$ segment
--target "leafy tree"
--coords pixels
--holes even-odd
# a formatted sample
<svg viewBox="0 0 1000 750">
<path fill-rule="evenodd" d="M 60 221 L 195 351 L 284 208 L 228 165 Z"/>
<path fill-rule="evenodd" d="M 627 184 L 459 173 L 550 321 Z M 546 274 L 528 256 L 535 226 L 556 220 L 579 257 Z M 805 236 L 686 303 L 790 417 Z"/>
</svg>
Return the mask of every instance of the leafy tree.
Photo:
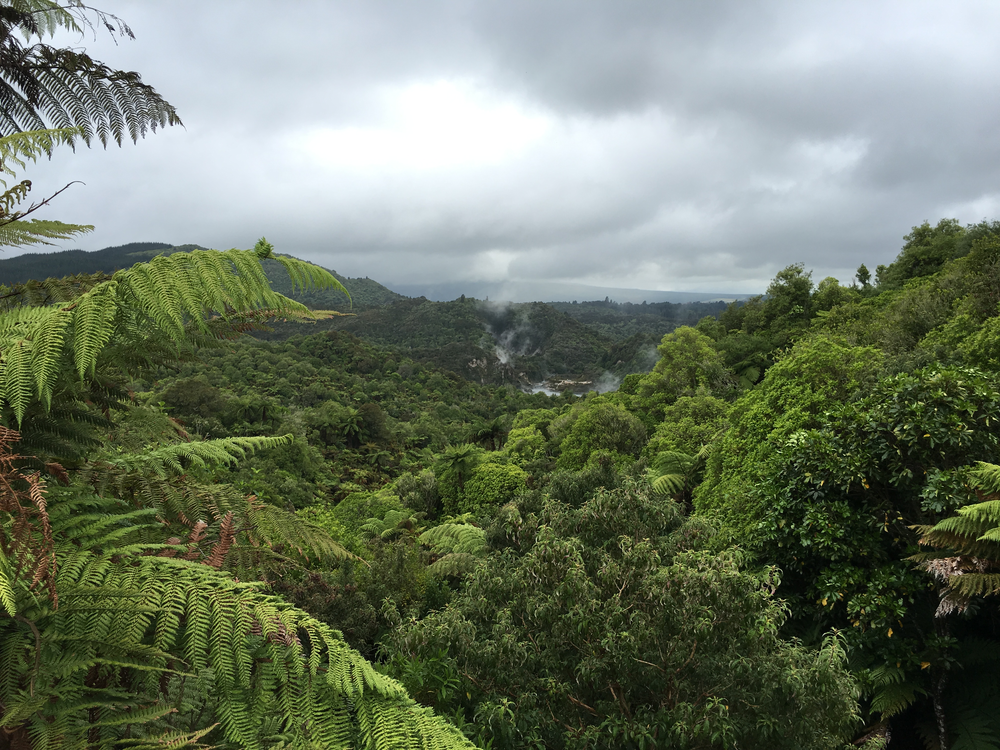
<svg viewBox="0 0 1000 750">
<path fill-rule="evenodd" d="M 664 336 L 658 350 L 660 357 L 651 374 L 644 379 L 639 388 L 640 395 L 649 401 L 651 406 L 666 406 L 682 396 L 694 395 L 700 388 L 723 392 L 729 384 L 729 376 L 723 363 L 723 358 L 715 348 L 711 338 L 693 328 L 683 326 Z"/>
<path fill-rule="evenodd" d="M 536 426 L 517 427 L 510 431 L 505 448 L 506 453 L 522 464 L 544 457 L 546 445 L 545 437 Z"/>
<path fill-rule="evenodd" d="M 793 264 L 778 272 L 768 287 L 762 309 L 763 324 L 775 331 L 799 328 L 812 317 L 811 298 L 813 287 L 811 279 L 811 272 L 805 272 L 803 264 Z"/>
<path fill-rule="evenodd" d="M 822 631 L 831 626 L 844 628 L 868 687 L 874 709 L 887 717 L 902 712 L 922 694 L 931 695 L 938 712 L 944 699 L 940 683 L 954 654 L 953 636 L 933 623 L 936 602 L 927 580 L 907 559 L 917 551 L 913 524 L 926 526 L 975 500 L 969 463 L 994 456 L 1000 443 L 1000 397 L 992 376 L 971 370 L 934 368 L 887 378 L 862 399 L 834 411 L 822 428 L 792 434 L 760 485 L 761 498 L 753 519 L 758 524 L 756 537 L 765 561 L 786 561 L 782 593 L 789 601 L 798 632 Z"/>
<path fill-rule="evenodd" d="M 945 263 L 957 255 L 960 241 L 966 231 L 956 219 L 941 219 L 934 228 L 925 220 L 921 225 L 913 227 L 911 232 L 904 237 L 905 243 L 895 261 L 887 267 L 883 267 L 878 276 L 879 288 L 899 288 L 907 280 L 933 274 L 941 270 Z"/>
<path fill-rule="evenodd" d="M 856 272 L 856 278 L 862 289 L 866 290 L 870 288 L 871 273 L 865 264 L 862 263 L 858 268 Z"/>
<path fill-rule="evenodd" d="M 462 501 L 462 496 L 465 490 L 465 485 L 483 455 L 483 450 L 471 444 L 463 444 L 456 446 L 450 446 L 441 454 L 437 458 L 439 468 L 436 473 L 446 510 L 451 509 L 457 510 Z"/>
<path fill-rule="evenodd" d="M 708 395 L 684 396 L 664 410 L 663 420 L 658 426 L 644 449 L 644 455 L 652 456 L 664 451 L 677 451 L 690 454 L 696 453 L 704 446 L 720 437 L 727 423 L 726 419 L 731 408 L 729 403 Z"/>
<path fill-rule="evenodd" d="M 777 580 L 773 569 L 754 573 L 741 567 L 739 554 L 714 555 L 685 549 L 687 533 L 674 502 L 649 496 L 633 482 L 620 489 L 598 491 L 578 509 L 550 500 L 536 516 L 523 507 L 505 516 L 506 536 L 522 540 L 518 547 L 488 557 L 472 573 L 463 590 L 447 607 L 393 634 L 394 663 L 410 665 L 402 679 L 426 673 L 418 663 L 434 662 L 436 671 L 454 675 L 454 682 L 422 697 L 440 711 L 475 718 L 479 740 L 494 747 L 750 747 L 829 748 L 848 737 L 855 725 L 853 685 L 843 668 L 844 653 L 836 638 L 814 653 L 776 636 L 785 614 L 770 592 Z"/>
<path fill-rule="evenodd" d="M 556 462 L 559 469 L 577 470 L 583 468 L 594 453 L 600 451 L 610 451 L 624 461 L 637 458 L 646 440 L 646 429 L 642 422 L 621 405 L 595 401 L 584 409 L 572 424 L 566 437 L 561 444 L 561 452 Z"/>
<path fill-rule="evenodd" d="M 707 463 L 705 480 L 694 493 L 694 507 L 700 513 L 712 517 L 719 526 L 721 538 L 747 544 L 756 536 L 761 501 L 753 493 L 775 452 L 798 430 L 819 426 L 826 411 L 850 398 L 871 381 L 882 360 L 880 353 L 873 348 L 849 346 L 845 341 L 830 337 L 814 337 L 801 342 L 768 370 L 761 384 L 737 399 L 728 417 L 729 426 Z"/>
<path fill-rule="evenodd" d="M 836 306 L 844 304 L 856 298 L 857 292 L 849 287 L 842 287 L 835 277 L 826 277 L 817 286 L 811 300 L 811 309 L 814 314 L 820 314 L 831 309 Z"/>
<path fill-rule="evenodd" d="M 511 500 L 519 493 L 527 489 L 527 473 L 517 465 L 496 462 L 486 459 L 474 469 L 465 487 L 462 502 L 458 507 L 453 509 L 446 506 L 446 511 L 450 510 L 452 514 L 471 513 L 475 514 L 489 508 L 495 508 Z"/>
</svg>

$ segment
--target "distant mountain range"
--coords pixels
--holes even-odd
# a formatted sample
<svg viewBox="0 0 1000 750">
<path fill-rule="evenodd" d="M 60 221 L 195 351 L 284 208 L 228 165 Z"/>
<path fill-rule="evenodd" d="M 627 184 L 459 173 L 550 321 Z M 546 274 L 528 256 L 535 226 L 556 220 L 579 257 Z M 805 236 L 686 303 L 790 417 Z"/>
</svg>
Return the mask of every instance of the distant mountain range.
<svg viewBox="0 0 1000 750">
<path fill-rule="evenodd" d="M 608 287 L 562 282 L 522 281 L 492 282 L 445 282 L 425 284 L 393 284 L 393 290 L 371 279 L 342 277 L 334 272 L 351 294 L 357 308 L 383 304 L 406 297 L 424 297 L 433 301 L 447 301 L 459 299 L 463 296 L 492 301 L 531 302 L 613 301 L 623 303 L 672 303 L 729 301 L 746 299 L 752 295 L 714 292 L 678 292 Z M 111 273 L 162 253 L 196 249 L 198 245 L 173 246 L 167 243 L 139 242 L 94 251 L 72 250 L 47 253 L 27 253 L 8 259 L 0 259 L 0 284 L 11 284 L 33 279 L 101 271 Z M 329 299 L 324 303 L 325 294 L 306 295 L 305 303 L 315 308 L 341 309 L 337 303 Z"/>
<path fill-rule="evenodd" d="M 434 301 L 447 301 L 457 299 L 463 295 L 492 301 L 527 302 L 537 301 L 560 302 L 606 300 L 621 302 L 641 303 L 670 302 L 674 303 L 691 302 L 731 301 L 748 298 L 752 295 L 710 292 L 679 292 L 607 287 L 564 282 L 522 281 L 500 282 L 447 282 L 428 284 L 393 284 L 394 290 L 409 297 L 422 296 Z"/>
<path fill-rule="evenodd" d="M 254 332 L 255 337 L 272 340 L 335 329 L 402 353 L 415 361 L 442 367 L 468 379 L 486 383 L 534 386 L 547 379 L 551 388 L 563 388 L 559 383 L 576 382 L 581 390 L 591 387 L 615 387 L 619 379 L 628 373 L 648 370 L 656 360 L 656 346 L 664 335 L 680 325 L 693 325 L 706 316 L 717 316 L 726 306 L 720 295 L 656 292 L 579 285 L 538 283 L 501 286 L 442 284 L 431 287 L 407 285 L 403 288 L 414 296 L 400 294 L 369 278 L 350 278 L 334 273 L 351 295 L 350 301 L 340 290 L 293 291 L 287 274 L 276 260 L 264 263 L 272 288 L 315 309 L 349 314 L 323 317 L 312 321 L 273 321 L 268 331 Z M 200 249 L 197 245 L 172 246 L 165 243 L 133 243 L 92 252 L 76 250 L 42 254 L 34 253 L 0 260 L 0 287 L 33 279 L 99 272 L 110 273 L 156 256 Z M 552 303 L 516 301 L 545 297 L 567 299 Z"/>
</svg>

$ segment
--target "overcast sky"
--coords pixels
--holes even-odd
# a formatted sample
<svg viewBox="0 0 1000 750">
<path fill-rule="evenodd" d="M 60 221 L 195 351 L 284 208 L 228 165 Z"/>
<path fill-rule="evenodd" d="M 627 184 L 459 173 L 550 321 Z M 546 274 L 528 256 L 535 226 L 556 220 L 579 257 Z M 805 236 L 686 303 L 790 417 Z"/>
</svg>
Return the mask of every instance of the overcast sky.
<svg viewBox="0 0 1000 750">
<path fill-rule="evenodd" d="M 964 223 L 1000 217 L 1000 2 L 784 2 L 636 0 L 317 1 L 102 1 L 98 6 L 127 20 L 138 38 L 115 45 L 106 34 L 66 40 L 114 67 L 136 70 L 177 108 L 185 124 L 121 148 L 63 151 L 28 173 L 39 192 L 70 180 L 84 181 L 60 196 L 47 217 L 97 225 L 97 232 L 63 246 L 90 249 L 144 240 L 248 248 L 263 234 L 281 250 L 352 275 L 393 282 L 548 280 L 679 291 L 760 292 L 783 266 L 802 261 L 817 281 L 831 274 L 848 284 L 859 264 L 891 263 L 912 225 L 952 216 Z"/>
</svg>

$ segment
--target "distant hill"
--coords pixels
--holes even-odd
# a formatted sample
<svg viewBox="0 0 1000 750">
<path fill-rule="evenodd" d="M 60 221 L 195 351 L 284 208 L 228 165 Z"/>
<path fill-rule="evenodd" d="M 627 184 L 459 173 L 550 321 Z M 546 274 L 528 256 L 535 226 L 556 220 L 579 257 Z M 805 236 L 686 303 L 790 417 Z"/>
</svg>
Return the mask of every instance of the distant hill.
<svg viewBox="0 0 1000 750">
<path fill-rule="evenodd" d="M 407 298 L 402 295 L 390 290 L 372 279 L 344 277 L 334 271 L 330 271 L 344 286 L 350 294 L 350 301 L 340 291 L 328 290 L 313 290 L 292 292 L 291 282 L 286 271 L 277 261 L 265 261 L 264 266 L 272 287 L 276 291 L 292 298 L 315 310 L 334 310 L 344 312 L 359 311 L 391 304 Z"/>
<path fill-rule="evenodd" d="M 689 302 L 681 303 L 663 302 L 648 304 L 621 303 L 610 301 L 590 301 L 586 302 L 550 302 L 551 306 L 613 339 L 619 340 L 640 334 L 649 334 L 659 341 L 664 334 L 681 325 L 694 326 L 698 321 L 707 316 L 717 317 L 728 305 L 724 302 Z"/>
<path fill-rule="evenodd" d="M 663 336 L 679 325 L 692 325 L 706 315 L 718 315 L 726 306 L 721 302 L 656 302 L 639 304 L 619 301 L 499 303 L 458 294 L 452 301 L 433 301 L 424 297 L 408 298 L 368 278 L 350 278 L 334 273 L 351 295 L 350 301 L 340 292 L 325 290 L 292 293 L 289 277 L 277 261 L 265 261 L 265 270 L 274 289 L 318 310 L 340 311 L 349 315 L 304 322 L 274 322 L 272 331 L 253 334 L 261 338 L 275 340 L 326 329 L 341 330 L 378 345 L 390 347 L 419 362 L 444 367 L 468 379 L 485 383 L 537 384 L 544 379 L 586 381 L 613 380 L 631 372 L 648 371 L 656 359 L 655 347 Z M 198 245 L 173 245 L 145 241 L 88 252 L 79 250 L 27 254 L 0 261 L 0 285 L 47 277 L 98 272 L 110 273 L 156 256 L 200 249 Z M 592 292 L 603 291 L 596 287 L 585 287 Z"/>
<path fill-rule="evenodd" d="M 626 337 L 608 335 L 545 303 L 496 304 L 468 297 L 441 303 L 420 297 L 405 299 L 390 305 L 359 311 L 355 315 L 305 323 L 275 323 L 273 332 L 253 334 L 264 339 L 282 339 L 298 334 L 331 329 L 343 331 L 375 344 L 392 348 L 419 362 L 449 369 L 468 379 L 485 383 L 510 383 L 524 386 L 547 379 L 591 381 L 650 369 L 655 359 L 655 343 L 675 326 L 660 317 L 658 333 Z"/>
<path fill-rule="evenodd" d="M 607 287 L 564 282 L 536 281 L 504 281 L 500 282 L 444 282 L 424 284 L 397 283 L 392 285 L 395 290 L 409 297 L 424 296 L 433 301 L 449 301 L 464 295 L 493 301 L 527 302 L 539 300 L 548 302 L 559 301 L 609 300 L 619 302 L 646 303 L 658 303 L 663 302 L 680 303 L 723 300 L 728 301 L 748 298 L 753 295 L 718 292 L 681 292 Z"/>
<path fill-rule="evenodd" d="M 151 258 L 173 247 L 169 243 L 146 242 L 136 242 L 95 251 L 72 250 L 47 253 L 28 253 L 7 259 L 0 259 L 0 284 L 6 285 L 35 280 L 73 275 L 81 273 L 114 272 Z"/>
<path fill-rule="evenodd" d="M 0 285 L 8 285 L 30 280 L 98 272 L 111 273 L 159 255 L 205 248 L 193 244 L 174 246 L 167 243 L 137 242 L 95 251 L 72 250 L 47 253 L 29 253 L 6 259 L 0 259 Z M 315 309 L 349 311 L 352 305 L 342 293 L 326 290 L 292 294 L 290 281 L 284 269 L 275 261 L 265 262 L 265 269 L 274 289 Z M 349 292 L 355 310 L 391 303 L 406 298 L 367 278 L 352 279 L 332 272 Z"/>
</svg>

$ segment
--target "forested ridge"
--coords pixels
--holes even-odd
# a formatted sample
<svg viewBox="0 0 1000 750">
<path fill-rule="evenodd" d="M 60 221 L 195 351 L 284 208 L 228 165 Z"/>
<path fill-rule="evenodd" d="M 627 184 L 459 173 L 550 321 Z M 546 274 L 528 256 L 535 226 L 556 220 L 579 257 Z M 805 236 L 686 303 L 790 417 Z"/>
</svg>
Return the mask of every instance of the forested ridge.
<svg viewBox="0 0 1000 750">
<path fill-rule="evenodd" d="M 491 302 L 463 297 L 447 303 L 401 296 L 370 278 L 349 278 L 330 271 L 347 293 L 339 289 L 295 288 L 277 260 L 265 260 L 263 265 L 272 289 L 321 313 L 315 318 L 273 319 L 266 328 L 252 332 L 256 338 L 275 341 L 321 330 L 344 330 L 375 344 L 399 350 L 414 361 L 450 370 L 476 382 L 498 385 L 508 383 L 525 387 L 550 378 L 554 386 L 569 379 L 584 391 L 599 381 L 607 387 L 629 373 L 649 370 L 655 360 L 655 348 L 662 336 L 679 325 L 695 323 L 706 314 L 720 312 L 724 303 L 660 303 L 637 305 L 610 301 L 574 303 L 523 303 Z M 0 261 L 0 283 L 21 283 L 37 278 L 116 271 L 156 256 L 205 249 L 198 245 L 171 246 L 165 243 L 138 242 L 91 252 L 75 250 L 43 254 L 31 253 Z"/>
</svg>

